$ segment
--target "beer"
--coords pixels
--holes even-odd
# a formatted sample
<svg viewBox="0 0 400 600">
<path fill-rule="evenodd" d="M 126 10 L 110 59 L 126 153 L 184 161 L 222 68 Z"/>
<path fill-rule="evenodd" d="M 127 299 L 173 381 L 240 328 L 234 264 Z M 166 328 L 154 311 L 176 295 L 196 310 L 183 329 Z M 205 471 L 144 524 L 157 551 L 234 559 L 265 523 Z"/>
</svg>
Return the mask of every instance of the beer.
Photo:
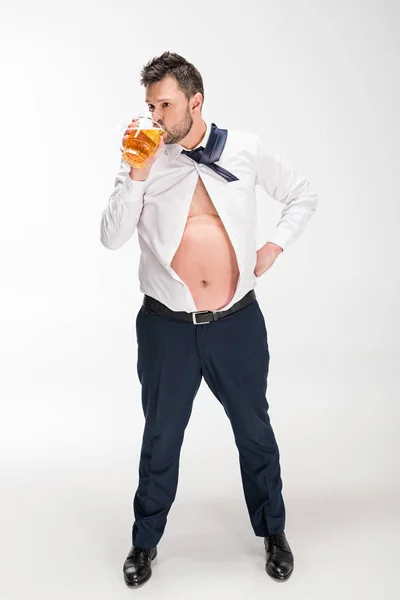
<svg viewBox="0 0 400 600">
<path fill-rule="evenodd" d="M 145 165 L 148 159 L 157 149 L 160 139 L 163 134 L 163 129 L 159 128 L 141 129 L 135 128 L 128 131 L 122 150 L 122 159 L 133 167 L 136 168 L 143 168 Z"/>
</svg>

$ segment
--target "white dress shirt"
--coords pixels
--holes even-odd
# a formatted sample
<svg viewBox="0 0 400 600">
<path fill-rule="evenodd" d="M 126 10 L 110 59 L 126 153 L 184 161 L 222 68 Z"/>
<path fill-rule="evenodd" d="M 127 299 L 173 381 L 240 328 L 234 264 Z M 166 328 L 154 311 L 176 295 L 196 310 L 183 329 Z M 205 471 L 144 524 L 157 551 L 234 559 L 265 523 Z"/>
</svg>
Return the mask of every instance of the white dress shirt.
<svg viewBox="0 0 400 600">
<path fill-rule="evenodd" d="M 183 235 L 191 202 L 198 178 L 200 176 L 228 234 L 236 254 L 239 270 L 239 277 L 234 297 L 221 311 L 229 308 L 257 285 L 257 278 L 254 272 L 257 260 L 256 236 L 257 232 L 257 210 L 255 186 L 260 184 L 270 197 L 284 205 L 274 233 L 270 241 L 284 249 L 298 238 L 316 209 L 317 195 L 308 181 L 298 173 L 276 153 L 271 152 L 256 133 L 229 129 L 226 144 L 217 164 L 234 174 L 240 180 L 229 182 L 206 165 L 199 164 L 180 152 L 185 148 L 178 144 L 166 144 L 151 168 L 147 181 L 134 181 L 129 177 L 130 165 L 122 159 L 115 181 L 113 190 L 101 217 L 100 234 L 101 243 L 108 249 L 116 250 L 126 243 L 137 229 L 141 253 L 138 272 L 141 292 L 159 300 L 172 310 L 192 312 L 197 310 L 189 287 L 170 266 Z M 205 146 L 210 132 L 208 124 L 206 134 L 198 145 Z"/>
</svg>

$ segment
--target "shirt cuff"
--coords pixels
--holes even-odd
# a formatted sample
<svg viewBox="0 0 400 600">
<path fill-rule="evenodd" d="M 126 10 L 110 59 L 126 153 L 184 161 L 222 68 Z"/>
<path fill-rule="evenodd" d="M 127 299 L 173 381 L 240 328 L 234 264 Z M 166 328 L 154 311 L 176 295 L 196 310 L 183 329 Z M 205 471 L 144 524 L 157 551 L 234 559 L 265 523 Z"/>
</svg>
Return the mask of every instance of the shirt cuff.
<svg viewBox="0 0 400 600">
<path fill-rule="evenodd" d="M 273 236 L 268 241 L 276 244 L 282 248 L 284 250 L 289 244 L 291 240 L 292 235 L 292 231 L 288 229 L 283 227 L 278 227 L 280 228 L 277 228 Z"/>
<path fill-rule="evenodd" d="M 126 200 L 133 200 L 137 198 L 137 192 L 142 193 L 145 187 L 146 181 L 138 181 L 132 180 L 128 172 L 119 190 L 119 193 L 122 198 Z"/>
</svg>

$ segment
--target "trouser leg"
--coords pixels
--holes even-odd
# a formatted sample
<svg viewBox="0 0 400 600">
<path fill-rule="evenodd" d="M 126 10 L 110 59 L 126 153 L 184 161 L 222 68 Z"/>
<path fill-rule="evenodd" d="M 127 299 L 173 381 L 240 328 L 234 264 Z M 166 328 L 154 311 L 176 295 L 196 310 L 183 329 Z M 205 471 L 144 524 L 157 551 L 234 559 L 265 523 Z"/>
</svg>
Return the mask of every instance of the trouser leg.
<svg viewBox="0 0 400 600">
<path fill-rule="evenodd" d="M 199 388 L 202 376 L 200 362 L 196 347 L 194 326 L 188 323 L 156 314 L 142 306 L 137 316 L 136 325 L 138 348 L 138 358 L 137 369 L 142 388 L 142 404 L 145 421 L 139 465 L 139 483 L 133 502 L 135 519 L 132 529 L 132 543 L 138 547 L 155 547 L 164 532 L 168 513 L 175 498 L 178 481 L 180 452 L 185 430 L 191 414 L 193 402 Z"/>
<path fill-rule="evenodd" d="M 238 449 L 242 482 L 246 504 L 253 529 L 257 536 L 264 536 L 284 530 L 285 524 L 285 507 L 282 495 L 282 485 L 279 450 L 268 413 L 269 405 L 266 398 L 267 380 L 269 365 L 269 351 L 265 321 L 257 299 L 244 308 L 215 322 L 202 325 L 199 334 L 199 345 L 204 379 L 215 396 L 221 403 L 231 423 L 236 445 Z"/>
</svg>

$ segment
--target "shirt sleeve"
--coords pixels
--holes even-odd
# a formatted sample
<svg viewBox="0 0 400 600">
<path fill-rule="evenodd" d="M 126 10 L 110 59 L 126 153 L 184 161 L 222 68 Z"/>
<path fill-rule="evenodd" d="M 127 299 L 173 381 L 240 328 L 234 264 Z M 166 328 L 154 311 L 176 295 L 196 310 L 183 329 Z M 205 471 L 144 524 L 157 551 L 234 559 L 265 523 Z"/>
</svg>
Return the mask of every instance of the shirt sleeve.
<svg viewBox="0 0 400 600">
<path fill-rule="evenodd" d="M 284 161 L 278 153 L 271 152 L 257 135 L 257 165 L 256 184 L 261 185 L 268 195 L 284 205 L 283 209 L 274 234 L 269 241 L 279 245 L 283 250 L 298 238 L 316 209 L 318 198 L 317 194 L 307 179 L 293 169 L 288 163 Z"/>
<path fill-rule="evenodd" d="M 114 189 L 109 199 L 108 204 L 101 214 L 100 235 L 100 242 L 107 248 L 111 250 L 116 250 L 126 243 L 132 236 L 136 229 L 139 220 L 143 205 L 143 199 L 146 181 L 133 181 L 129 175 L 130 169 L 130 165 L 121 159 L 121 164 L 114 183 Z"/>
</svg>

